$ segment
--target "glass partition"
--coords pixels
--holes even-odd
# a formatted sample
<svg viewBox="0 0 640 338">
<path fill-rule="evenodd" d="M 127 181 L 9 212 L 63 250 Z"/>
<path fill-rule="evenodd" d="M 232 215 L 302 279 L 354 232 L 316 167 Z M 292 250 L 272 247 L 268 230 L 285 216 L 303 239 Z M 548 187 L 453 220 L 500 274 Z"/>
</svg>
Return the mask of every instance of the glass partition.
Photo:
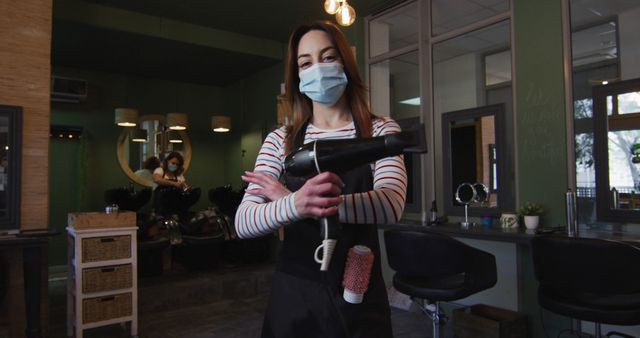
<svg viewBox="0 0 640 338">
<path fill-rule="evenodd" d="M 369 21 L 369 56 L 373 57 L 416 44 L 419 40 L 418 27 L 419 27 L 418 10 L 418 4 L 414 3 L 404 6 L 380 17 Z"/>
<path fill-rule="evenodd" d="M 431 4 L 432 18 L 432 35 L 436 36 L 465 26 L 502 13 L 509 10 L 509 0 L 485 0 L 481 1 L 473 0 L 432 0 Z"/>
<path fill-rule="evenodd" d="M 370 68 L 370 85 L 372 106 L 375 113 L 380 115 L 389 116 L 397 120 L 406 118 L 419 116 L 421 100 L 420 96 L 418 51 L 409 53 L 388 59 L 371 65 Z"/>
<path fill-rule="evenodd" d="M 458 184 L 480 182 L 491 188 L 491 197 L 487 204 L 470 206 L 473 214 L 479 215 L 480 210 L 497 214 L 503 210 L 511 211 L 513 207 L 514 185 L 512 180 L 513 156 L 513 129 L 505 126 L 513 126 L 511 72 L 510 20 L 506 20 L 438 43 L 433 45 L 434 111 L 436 123 L 441 120 L 442 129 L 441 154 L 444 204 L 448 215 L 461 215 L 465 212 L 452 198 Z M 496 125 L 498 117 L 501 125 Z"/>
</svg>

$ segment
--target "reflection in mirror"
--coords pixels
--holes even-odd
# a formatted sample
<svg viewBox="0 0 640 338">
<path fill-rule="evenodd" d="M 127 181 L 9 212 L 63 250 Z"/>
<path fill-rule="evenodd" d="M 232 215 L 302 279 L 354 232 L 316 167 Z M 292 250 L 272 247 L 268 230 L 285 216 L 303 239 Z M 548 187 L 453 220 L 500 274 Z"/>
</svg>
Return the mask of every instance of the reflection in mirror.
<svg viewBox="0 0 640 338">
<path fill-rule="evenodd" d="M 20 164 L 21 116 L 22 111 L 20 107 L 0 105 L 0 231 L 19 229 L 19 218 L 20 214 L 19 210 L 20 196 L 19 192 L 20 182 Z"/>
<path fill-rule="evenodd" d="M 611 221 L 634 222 L 640 221 L 640 187 L 639 170 L 635 153 L 640 134 L 640 126 L 637 121 L 640 110 L 639 88 L 632 83 L 640 77 L 640 65 L 637 61 L 639 47 L 637 33 L 640 29 L 640 3 L 636 0 L 570 0 L 571 28 L 571 38 L 574 120 L 574 145 L 575 149 L 578 219 L 580 223 L 593 223 L 597 221 Z"/>
<path fill-rule="evenodd" d="M 593 108 L 595 127 L 594 141 L 596 168 L 596 172 L 608 172 L 608 175 L 597 175 L 596 180 L 596 197 L 605 203 L 598 204 L 598 210 L 606 219 L 628 221 L 634 218 L 640 219 L 640 170 L 640 107 L 640 79 L 616 82 L 608 85 L 595 86 L 593 90 Z"/>
<path fill-rule="evenodd" d="M 503 189 L 500 184 L 505 176 L 506 166 L 504 159 L 504 104 L 489 106 L 446 113 L 442 116 L 443 144 L 443 169 L 445 176 L 445 208 L 448 213 L 454 212 L 464 204 L 470 204 L 474 215 L 479 215 L 481 210 L 496 213 L 508 203 L 505 199 Z M 469 201 L 452 193 L 466 182 L 477 182 L 473 184 L 467 183 L 474 192 L 473 197 L 474 201 Z M 496 187 L 495 190 L 488 187 Z"/>
<path fill-rule="evenodd" d="M 118 159 L 123 170 L 131 180 L 144 186 L 151 187 L 153 183 L 152 175 L 154 170 L 159 166 L 164 157 L 173 151 L 176 151 L 182 154 L 185 160 L 184 167 L 186 172 L 188 168 L 191 160 L 191 147 L 189 139 L 185 131 L 168 130 L 165 125 L 165 117 L 161 115 L 147 115 L 140 118 L 138 127 L 130 128 L 123 128 L 118 141 Z"/>
</svg>

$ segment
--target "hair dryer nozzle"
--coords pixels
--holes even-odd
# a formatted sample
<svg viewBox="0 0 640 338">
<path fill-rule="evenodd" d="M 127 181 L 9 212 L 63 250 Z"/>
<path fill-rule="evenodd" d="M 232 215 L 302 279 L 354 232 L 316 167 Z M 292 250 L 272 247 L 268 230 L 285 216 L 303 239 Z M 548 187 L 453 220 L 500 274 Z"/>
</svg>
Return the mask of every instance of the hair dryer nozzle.
<svg viewBox="0 0 640 338">
<path fill-rule="evenodd" d="M 406 148 L 417 145 L 417 135 L 412 131 L 403 131 L 399 133 L 385 135 L 385 145 L 387 154 L 395 154 L 393 155 L 401 154 Z"/>
<path fill-rule="evenodd" d="M 417 144 L 417 136 L 414 131 L 402 131 L 404 132 L 369 138 L 319 140 L 307 144 L 287 156 L 285 160 L 285 170 L 292 175 L 298 177 L 307 177 L 321 172 L 328 171 L 336 173 L 342 173 L 362 165 L 387 157 L 402 154 L 405 149 Z"/>
</svg>

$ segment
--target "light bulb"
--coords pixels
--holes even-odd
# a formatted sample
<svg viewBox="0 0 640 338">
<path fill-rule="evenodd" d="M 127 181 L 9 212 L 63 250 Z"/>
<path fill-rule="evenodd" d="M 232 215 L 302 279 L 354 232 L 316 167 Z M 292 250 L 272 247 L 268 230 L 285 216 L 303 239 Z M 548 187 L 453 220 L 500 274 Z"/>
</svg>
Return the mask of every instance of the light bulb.
<svg viewBox="0 0 640 338">
<path fill-rule="evenodd" d="M 345 1 L 340 7 L 336 13 L 336 19 L 339 24 L 343 26 L 349 26 L 355 21 L 356 15 L 355 10 Z"/>
<path fill-rule="evenodd" d="M 338 10 L 340 6 L 340 0 L 326 0 L 324 3 L 324 8 L 327 13 L 331 15 L 335 14 Z"/>
</svg>

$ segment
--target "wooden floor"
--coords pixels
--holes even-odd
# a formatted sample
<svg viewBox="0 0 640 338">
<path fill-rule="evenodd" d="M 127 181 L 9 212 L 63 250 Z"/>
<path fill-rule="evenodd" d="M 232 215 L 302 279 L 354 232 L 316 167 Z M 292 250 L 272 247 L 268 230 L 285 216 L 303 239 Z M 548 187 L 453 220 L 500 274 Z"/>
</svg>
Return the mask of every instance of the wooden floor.
<svg viewBox="0 0 640 338">
<path fill-rule="evenodd" d="M 263 316 L 269 292 L 270 278 L 273 271 L 273 265 L 257 265 L 241 268 L 223 268 L 205 272 L 182 272 L 156 277 L 140 278 L 139 283 L 139 338 L 198 338 L 221 337 L 251 338 L 260 336 Z M 392 318 L 394 338 L 416 338 L 431 337 L 430 318 L 416 311 L 406 311 L 392 308 Z M 50 314 L 49 337 L 66 337 L 66 332 L 66 286 L 64 278 L 54 278 L 50 283 Z M 125 328 L 116 325 L 84 331 L 87 338 L 115 338 L 128 336 Z M 445 337 L 451 337 L 450 328 L 445 326 Z"/>
</svg>

